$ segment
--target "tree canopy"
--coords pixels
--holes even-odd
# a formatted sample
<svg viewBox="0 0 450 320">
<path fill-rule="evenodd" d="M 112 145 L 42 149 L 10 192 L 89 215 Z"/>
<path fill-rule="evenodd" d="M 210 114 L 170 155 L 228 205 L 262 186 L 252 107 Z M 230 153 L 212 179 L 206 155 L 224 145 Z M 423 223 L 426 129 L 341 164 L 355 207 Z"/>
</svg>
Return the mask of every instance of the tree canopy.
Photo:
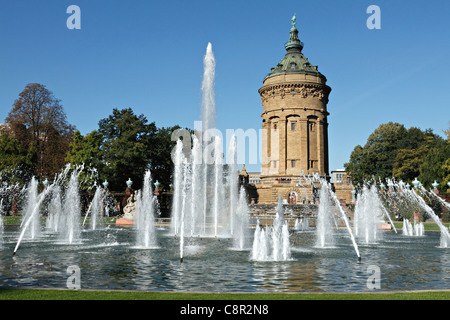
<svg viewBox="0 0 450 320">
<path fill-rule="evenodd" d="M 84 164 L 87 168 L 97 169 L 99 179 L 103 181 L 108 180 L 110 190 L 121 192 L 126 188 L 126 181 L 130 178 L 133 182 L 133 188 L 137 189 L 141 188 L 145 171 L 150 168 L 154 182 L 158 179 L 163 189 L 168 189 L 171 182 L 173 167 L 170 153 L 175 144 L 171 139 L 171 132 L 180 127 L 158 128 L 153 121 L 149 123 L 145 115 L 135 115 L 132 108 L 114 109 L 111 115 L 99 121 L 97 129 L 83 137 L 80 132 L 75 132 L 66 160 L 73 164 Z"/>
<path fill-rule="evenodd" d="M 59 170 L 65 165 L 65 156 L 70 142 L 74 127 L 67 122 L 67 118 L 59 99 L 54 96 L 52 92 L 43 85 L 36 83 L 31 83 L 26 86 L 24 90 L 20 93 L 6 119 L 9 124 L 10 134 L 21 143 L 23 149 L 34 148 L 36 155 L 33 159 L 33 168 L 34 174 L 38 179 L 52 175 Z"/>
<path fill-rule="evenodd" d="M 393 177 L 404 182 L 410 182 L 417 177 L 425 187 L 430 187 L 435 180 L 440 182 L 443 189 L 445 181 L 444 172 L 445 164 L 450 157 L 449 140 L 445 140 L 435 134 L 430 130 L 423 131 L 418 128 L 413 127 L 406 129 L 402 124 L 390 122 L 389 123 L 380 125 L 369 137 L 364 147 L 359 145 L 355 147 L 351 154 L 349 162 L 345 164 L 346 171 L 351 175 L 354 184 L 357 185 L 373 178 L 384 180 L 384 179 Z"/>
</svg>

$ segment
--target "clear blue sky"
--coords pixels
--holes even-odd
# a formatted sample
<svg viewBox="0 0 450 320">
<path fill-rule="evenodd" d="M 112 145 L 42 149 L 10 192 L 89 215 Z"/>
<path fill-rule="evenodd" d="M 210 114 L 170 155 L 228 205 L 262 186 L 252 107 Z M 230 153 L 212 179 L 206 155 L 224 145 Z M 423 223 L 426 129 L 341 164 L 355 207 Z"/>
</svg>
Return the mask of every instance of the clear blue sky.
<svg viewBox="0 0 450 320">
<path fill-rule="evenodd" d="M 332 90 L 328 106 L 330 170 L 342 168 L 356 145 L 365 143 L 370 133 L 381 124 L 393 121 L 423 129 L 431 128 L 437 135 L 449 127 L 450 58 L 450 2 L 445 0 L 389 1 L 374 0 L 242 1 L 229 0 L 225 1 L 77 0 L 24 0 L 10 1 L 2 0 L 0 15 L 0 122 L 4 121 L 14 101 L 27 84 L 35 82 L 44 84 L 61 100 L 69 122 L 84 134 L 98 128 L 98 121 L 110 115 L 113 108 L 131 107 L 136 114 L 143 114 L 160 127 L 177 125 L 192 128 L 195 120 L 200 120 L 202 61 L 208 41 L 212 43 L 217 65 L 216 78 L 217 125 L 220 130 L 260 128 L 262 107 L 258 91 L 266 74 L 285 56 L 284 44 L 288 39 L 292 14 L 296 13 L 300 39 L 305 43 L 303 53 L 327 78 Z M 73 3 L 81 8 L 81 30 L 68 30 L 66 8 Z M 368 30 L 366 8 L 373 3 L 381 8 L 381 30 Z M 259 165 L 249 166 L 248 170 L 259 170 Z"/>
</svg>

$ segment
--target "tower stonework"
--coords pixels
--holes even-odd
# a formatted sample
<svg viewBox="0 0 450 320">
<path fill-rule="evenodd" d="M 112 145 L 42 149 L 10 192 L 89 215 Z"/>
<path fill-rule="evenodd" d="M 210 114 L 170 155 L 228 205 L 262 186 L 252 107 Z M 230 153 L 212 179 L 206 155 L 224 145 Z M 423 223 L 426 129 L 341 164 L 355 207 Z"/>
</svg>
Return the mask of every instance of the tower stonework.
<svg viewBox="0 0 450 320">
<path fill-rule="evenodd" d="M 259 89 L 263 110 L 261 115 L 263 132 L 262 141 L 262 163 L 261 182 L 258 186 L 259 203 L 273 203 L 277 201 L 280 193 L 284 199 L 292 203 L 299 203 L 312 198 L 312 183 L 299 183 L 299 177 L 318 176 L 328 178 L 329 172 L 328 147 L 328 136 L 327 107 L 328 99 L 331 88 L 326 85 L 327 78 L 318 71 L 318 67 L 311 64 L 302 52 L 303 44 L 299 39 L 294 16 L 289 40 L 285 45 L 286 53 L 283 59 L 279 62 L 263 80 L 263 86 Z"/>
</svg>

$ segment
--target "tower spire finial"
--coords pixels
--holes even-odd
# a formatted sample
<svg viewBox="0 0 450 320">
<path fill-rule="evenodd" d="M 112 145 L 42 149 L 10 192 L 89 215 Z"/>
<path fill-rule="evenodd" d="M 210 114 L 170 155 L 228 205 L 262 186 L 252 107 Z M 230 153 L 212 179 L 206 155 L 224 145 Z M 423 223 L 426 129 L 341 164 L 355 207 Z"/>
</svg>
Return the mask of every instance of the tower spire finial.
<svg viewBox="0 0 450 320">
<path fill-rule="evenodd" d="M 291 19 L 292 27 L 290 31 L 290 38 L 289 40 L 285 45 L 286 50 L 290 49 L 299 50 L 301 51 L 303 48 L 303 44 L 298 37 L 298 31 L 296 27 L 296 14 L 294 14 L 294 15 Z"/>
</svg>

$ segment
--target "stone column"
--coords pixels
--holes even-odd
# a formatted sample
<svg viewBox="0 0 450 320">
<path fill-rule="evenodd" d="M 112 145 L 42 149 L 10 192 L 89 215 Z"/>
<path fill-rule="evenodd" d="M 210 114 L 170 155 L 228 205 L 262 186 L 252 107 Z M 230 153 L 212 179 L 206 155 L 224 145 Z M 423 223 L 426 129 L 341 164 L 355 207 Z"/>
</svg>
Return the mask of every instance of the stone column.
<svg viewBox="0 0 450 320">
<path fill-rule="evenodd" d="M 287 119 L 283 116 L 279 118 L 279 164 L 278 171 L 280 175 L 285 175 L 286 173 L 286 147 L 287 149 L 286 142 L 286 132 L 287 128 L 286 123 Z"/>
<path fill-rule="evenodd" d="M 318 163 L 317 172 L 318 170 L 320 176 L 322 176 L 325 174 L 324 157 L 324 122 L 322 118 L 319 118 L 317 121 L 317 157 Z"/>
<path fill-rule="evenodd" d="M 301 154 L 300 162 L 300 166 L 301 170 L 305 170 L 304 171 L 307 176 L 308 164 L 308 120 L 306 119 L 299 119 L 299 128 L 301 137 L 299 143 L 300 151 L 301 149 L 300 156 Z"/>
</svg>

